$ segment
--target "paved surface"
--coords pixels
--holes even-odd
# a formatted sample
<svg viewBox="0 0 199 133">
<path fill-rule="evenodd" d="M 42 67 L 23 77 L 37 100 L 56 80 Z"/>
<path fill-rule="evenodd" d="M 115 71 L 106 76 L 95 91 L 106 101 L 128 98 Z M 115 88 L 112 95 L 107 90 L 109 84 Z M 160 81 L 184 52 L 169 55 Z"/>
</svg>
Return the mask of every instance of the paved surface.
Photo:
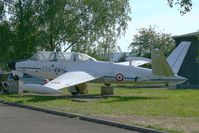
<svg viewBox="0 0 199 133">
<path fill-rule="evenodd" d="M 85 121 L 76 119 L 77 118 L 69 118 L 50 114 L 37 111 L 30 110 L 11 106 L 2 104 L 0 102 L 0 133 L 139 133 L 123 129 L 118 128 L 90 122 Z"/>
</svg>

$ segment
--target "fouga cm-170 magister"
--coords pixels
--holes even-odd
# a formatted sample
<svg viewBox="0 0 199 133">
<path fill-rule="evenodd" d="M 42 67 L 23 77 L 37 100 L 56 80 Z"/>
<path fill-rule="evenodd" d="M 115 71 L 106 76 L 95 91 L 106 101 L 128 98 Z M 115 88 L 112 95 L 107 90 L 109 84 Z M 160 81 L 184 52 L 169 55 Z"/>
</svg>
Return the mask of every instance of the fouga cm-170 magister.
<svg viewBox="0 0 199 133">
<path fill-rule="evenodd" d="M 98 61 L 95 59 L 85 54 L 73 52 L 38 52 L 31 57 L 31 58 L 27 60 L 9 63 L 9 66 L 12 70 L 43 78 L 46 78 L 50 80 L 49 82 L 43 85 L 31 84 L 24 84 L 23 87 L 24 90 L 33 92 L 38 93 L 48 93 L 46 94 L 55 93 L 59 93 L 61 89 L 66 88 L 72 88 L 76 90 L 76 93 L 73 92 L 73 94 L 79 94 L 79 88 L 88 82 L 100 83 L 104 83 L 106 85 L 110 85 L 114 83 L 121 84 L 134 83 L 132 84 L 141 83 L 160 83 L 168 85 L 173 84 L 177 84 L 185 82 L 187 79 L 183 77 L 178 76 L 177 74 L 183 61 L 190 46 L 190 42 L 181 42 L 177 48 L 171 53 L 167 59 L 164 57 L 163 53 L 157 50 L 153 50 L 151 53 L 151 60 L 139 60 L 131 61 L 130 65 L 124 65 L 121 63 L 114 63 Z M 150 62 L 152 69 L 142 68 L 139 66 Z"/>
</svg>

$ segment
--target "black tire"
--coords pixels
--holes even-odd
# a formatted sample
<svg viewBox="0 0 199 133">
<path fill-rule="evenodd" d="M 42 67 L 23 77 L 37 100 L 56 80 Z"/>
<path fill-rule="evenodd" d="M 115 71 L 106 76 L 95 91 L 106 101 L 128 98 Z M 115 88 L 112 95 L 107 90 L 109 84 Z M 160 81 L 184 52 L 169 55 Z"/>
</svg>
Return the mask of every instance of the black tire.
<svg viewBox="0 0 199 133">
<path fill-rule="evenodd" d="M 78 94 L 79 94 L 80 90 L 79 92 L 79 88 L 80 87 L 76 86 L 75 87 L 76 92 L 72 92 L 70 93 L 74 96 Z"/>
<path fill-rule="evenodd" d="M 13 75 L 13 79 L 16 81 L 20 80 L 18 79 L 20 78 L 16 75 Z"/>
</svg>

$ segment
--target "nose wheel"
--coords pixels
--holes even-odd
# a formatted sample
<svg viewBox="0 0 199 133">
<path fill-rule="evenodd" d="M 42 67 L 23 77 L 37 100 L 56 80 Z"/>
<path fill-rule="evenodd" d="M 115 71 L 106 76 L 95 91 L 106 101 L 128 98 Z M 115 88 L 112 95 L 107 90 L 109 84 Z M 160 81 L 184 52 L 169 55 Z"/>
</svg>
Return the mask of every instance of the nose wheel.
<svg viewBox="0 0 199 133">
<path fill-rule="evenodd" d="M 77 86 L 75 86 L 74 90 L 76 91 L 71 91 L 71 94 L 74 96 L 80 93 L 79 87 Z"/>
<path fill-rule="evenodd" d="M 20 80 L 18 79 L 20 78 L 16 75 L 13 75 L 13 79 L 16 81 Z"/>
</svg>

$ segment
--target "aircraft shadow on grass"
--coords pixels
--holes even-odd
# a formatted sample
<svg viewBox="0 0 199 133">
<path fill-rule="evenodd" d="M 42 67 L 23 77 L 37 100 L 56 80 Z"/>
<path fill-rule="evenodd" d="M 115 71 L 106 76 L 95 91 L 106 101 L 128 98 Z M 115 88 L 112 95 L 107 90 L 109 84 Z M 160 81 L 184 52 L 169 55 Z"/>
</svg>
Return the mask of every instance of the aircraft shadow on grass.
<svg viewBox="0 0 199 133">
<path fill-rule="evenodd" d="M 67 97 L 63 96 L 58 96 L 60 97 L 56 96 L 43 96 L 35 95 L 37 96 L 33 95 L 29 95 L 25 96 L 19 96 L 21 97 L 17 96 L 8 96 L 11 98 L 19 98 L 19 100 L 15 102 L 18 103 L 24 103 L 25 101 L 28 102 L 41 102 L 50 101 L 58 99 L 63 99 Z M 21 99 L 22 98 L 24 99 Z"/>
<path fill-rule="evenodd" d="M 152 96 L 154 97 L 142 96 L 112 96 L 112 99 L 105 101 L 104 102 L 104 103 L 108 103 L 121 102 L 126 102 L 140 100 L 152 100 L 159 99 L 163 99 L 163 97 L 156 97 Z"/>
<path fill-rule="evenodd" d="M 55 100 L 60 99 L 81 99 L 86 100 L 90 99 L 91 101 L 93 100 L 108 99 L 104 101 L 102 101 L 100 102 L 107 103 L 122 102 L 126 102 L 140 100 L 149 100 L 162 99 L 166 99 L 163 97 L 159 97 L 155 96 L 157 97 L 151 96 L 152 97 L 146 96 L 117 96 L 119 95 L 115 96 L 103 96 L 99 94 L 96 94 L 92 95 L 84 95 L 72 96 L 68 95 L 62 96 L 50 96 L 30 95 L 24 96 L 22 97 L 28 100 L 21 100 L 21 99 L 15 102 L 18 103 L 23 103 L 24 101 L 31 102 L 43 102 Z M 19 98 L 19 96 L 11 96 L 9 97 L 15 98 Z"/>
</svg>

